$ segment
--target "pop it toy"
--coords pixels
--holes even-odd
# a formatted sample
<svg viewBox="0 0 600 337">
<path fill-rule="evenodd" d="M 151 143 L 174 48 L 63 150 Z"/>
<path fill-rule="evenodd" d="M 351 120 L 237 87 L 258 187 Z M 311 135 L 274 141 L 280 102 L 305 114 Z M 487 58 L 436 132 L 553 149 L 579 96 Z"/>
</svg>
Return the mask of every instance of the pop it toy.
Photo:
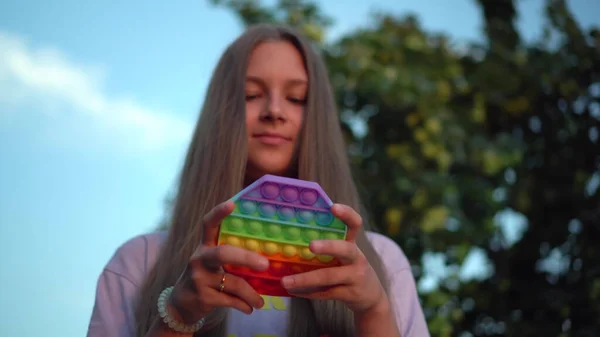
<svg viewBox="0 0 600 337">
<path fill-rule="evenodd" d="M 223 267 L 227 272 L 244 278 L 261 295 L 293 297 L 281 285 L 280 281 L 282 277 L 326 267 L 338 265 L 339 261 L 330 256 L 312 254 L 308 246 L 310 242 L 315 239 L 336 240 L 346 240 L 347 226 L 329 211 L 333 203 L 317 183 L 271 175 L 265 175 L 232 198 L 235 204 L 234 211 L 222 221 L 218 241 L 219 245 L 230 244 L 260 253 L 270 261 L 269 269 L 259 273 L 243 267 L 227 265 Z"/>
</svg>

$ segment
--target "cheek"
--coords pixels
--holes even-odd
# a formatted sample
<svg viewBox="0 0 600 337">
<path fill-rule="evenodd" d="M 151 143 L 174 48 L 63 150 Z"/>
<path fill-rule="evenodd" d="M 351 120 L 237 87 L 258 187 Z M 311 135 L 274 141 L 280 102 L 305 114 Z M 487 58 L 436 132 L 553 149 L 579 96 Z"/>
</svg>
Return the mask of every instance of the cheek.
<svg viewBox="0 0 600 337">
<path fill-rule="evenodd" d="M 304 108 L 294 107 L 295 108 L 291 111 L 294 113 L 289 114 L 289 121 L 292 126 L 293 129 L 296 137 L 297 137 L 302 126 L 304 121 L 305 115 L 305 113 Z"/>
<path fill-rule="evenodd" d="M 260 107 L 254 102 L 249 102 L 251 103 L 246 103 L 245 110 L 245 116 L 247 131 L 250 133 L 254 126 L 258 121 L 258 117 L 260 113 Z"/>
</svg>

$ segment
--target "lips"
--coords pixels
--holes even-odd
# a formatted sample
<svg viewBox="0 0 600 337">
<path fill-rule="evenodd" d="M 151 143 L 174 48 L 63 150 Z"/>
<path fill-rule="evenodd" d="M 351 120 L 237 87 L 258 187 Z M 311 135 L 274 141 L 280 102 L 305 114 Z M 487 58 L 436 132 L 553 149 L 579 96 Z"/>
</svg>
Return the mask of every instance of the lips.
<svg viewBox="0 0 600 337">
<path fill-rule="evenodd" d="M 278 145 L 291 141 L 291 139 L 290 138 L 280 134 L 278 133 L 267 132 L 263 133 L 259 133 L 252 136 L 262 143 L 266 145 Z"/>
</svg>

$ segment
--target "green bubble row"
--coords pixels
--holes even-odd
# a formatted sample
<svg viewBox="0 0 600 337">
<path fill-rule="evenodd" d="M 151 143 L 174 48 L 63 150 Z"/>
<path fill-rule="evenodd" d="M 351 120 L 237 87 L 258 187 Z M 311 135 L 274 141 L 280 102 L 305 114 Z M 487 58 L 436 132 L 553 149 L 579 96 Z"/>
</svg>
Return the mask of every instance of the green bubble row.
<svg viewBox="0 0 600 337">
<path fill-rule="evenodd" d="M 230 216 L 224 220 L 223 227 L 227 232 L 240 234 L 262 239 L 277 241 L 284 243 L 302 243 L 307 244 L 314 240 L 344 240 L 344 233 L 325 230 L 321 230 L 312 228 L 305 228 L 297 226 L 279 224 L 262 220 L 248 219 L 240 217 Z"/>
</svg>

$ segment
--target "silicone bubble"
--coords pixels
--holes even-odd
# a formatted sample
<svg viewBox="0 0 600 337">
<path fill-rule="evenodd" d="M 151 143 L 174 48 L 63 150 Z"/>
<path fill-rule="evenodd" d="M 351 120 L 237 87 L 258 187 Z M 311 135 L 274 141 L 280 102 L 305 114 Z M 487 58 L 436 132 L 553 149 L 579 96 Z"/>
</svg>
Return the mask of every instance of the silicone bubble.
<svg viewBox="0 0 600 337">
<path fill-rule="evenodd" d="M 333 203 L 323 190 L 317 183 L 271 175 L 265 175 L 233 197 L 235 209 L 222 223 L 218 239 L 219 245 L 233 245 L 257 252 L 269 259 L 270 265 L 269 270 L 262 272 L 256 272 L 248 269 L 228 265 L 224 266 L 225 271 L 243 278 L 261 295 L 288 297 L 293 297 L 280 285 L 281 278 L 285 276 L 338 265 L 340 262 L 330 256 L 315 255 L 308 247 L 312 240 L 345 240 L 347 232 L 345 224 L 331 213 L 330 209 Z"/>
</svg>

